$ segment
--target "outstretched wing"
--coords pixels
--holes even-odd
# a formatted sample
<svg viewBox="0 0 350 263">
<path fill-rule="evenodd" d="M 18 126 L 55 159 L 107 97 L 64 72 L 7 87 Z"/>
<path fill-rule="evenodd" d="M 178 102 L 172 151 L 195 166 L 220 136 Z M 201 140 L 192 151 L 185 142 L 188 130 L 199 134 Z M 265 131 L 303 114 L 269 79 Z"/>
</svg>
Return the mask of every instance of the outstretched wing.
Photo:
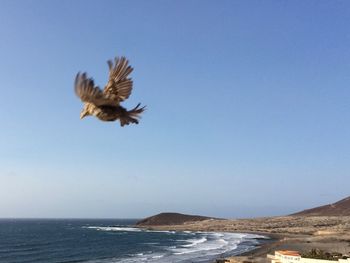
<svg viewBox="0 0 350 263">
<path fill-rule="evenodd" d="M 92 103 L 93 104 L 97 106 L 114 106 L 118 105 L 118 101 L 116 96 L 112 94 L 106 94 L 97 86 L 95 86 L 93 79 L 87 77 L 86 73 L 82 74 L 78 73 L 75 80 L 75 92 L 78 97 L 84 102 Z"/>
<path fill-rule="evenodd" d="M 125 100 L 130 96 L 132 89 L 133 82 L 132 82 L 131 78 L 128 78 L 128 75 L 133 71 L 132 67 L 128 65 L 129 61 L 124 57 L 118 58 L 117 56 L 114 61 L 114 62 L 110 60 L 107 62 L 109 67 L 109 80 L 107 84 L 104 89 L 104 93 L 107 95 L 114 95 L 118 101 L 118 103 Z"/>
</svg>

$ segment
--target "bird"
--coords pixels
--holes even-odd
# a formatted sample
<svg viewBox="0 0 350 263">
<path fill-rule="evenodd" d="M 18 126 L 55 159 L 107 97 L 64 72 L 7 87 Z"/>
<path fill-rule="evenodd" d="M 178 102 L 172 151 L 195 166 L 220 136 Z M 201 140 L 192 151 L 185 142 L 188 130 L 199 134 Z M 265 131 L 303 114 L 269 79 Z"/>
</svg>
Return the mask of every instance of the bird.
<svg viewBox="0 0 350 263">
<path fill-rule="evenodd" d="M 97 85 L 96 87 L 93 78 L 88 77 L 86 72 L 82 73 L 78 72 L 75 79 L 74 88 L 76 94 L 84 104 L 83 108 L 80 114 L 80 120 L 87 116 L 94 116 L 103 121 L 110 121 L 108 122 L 119 120 L 122 127 L 131 123 L 135 124 L 139 123 L 140 114 L 144 112 L 146 107 L 140 107 L 140 103 L 135 107 L 130 110 L 128 110 L 119 104 L 130 97 L 133 85 L 133 81 L 129 76 L 133 69 L 129 64 L 129 61 L 124 56 L 120 57 L 115 57 L 114 61 L 109 59 L 107 62 L 109 69 L 109 80 L 102 91 Z"/>
</svg>

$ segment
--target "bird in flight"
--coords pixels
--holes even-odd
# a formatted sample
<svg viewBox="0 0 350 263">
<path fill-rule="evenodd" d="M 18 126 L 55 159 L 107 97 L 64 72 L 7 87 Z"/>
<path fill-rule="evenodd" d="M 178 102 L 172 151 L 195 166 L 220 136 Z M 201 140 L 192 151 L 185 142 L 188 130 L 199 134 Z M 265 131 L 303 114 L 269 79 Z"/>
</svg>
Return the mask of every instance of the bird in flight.
<svg viewBox="0 0 350 263">
<path fill-rule="evenodd" d="M 131 123 L 139 124 L 140 114 L 145 111 L 145 106 L 140 108 L 140 102 L 135 108 L 128 110 L 119 104 L 130 97 L 133 83 L 129 75 L 134 70 L 128 63 L 130 62 L 124 57 L 119 58 L 117 57 L 112 61 L 107 61 L 109 68 L 109 79 L 103 91 L 97 86 L 95 86 L 93 78 L 88 78 L 87 73 L 77 73 L 75 80 L 75 94 L 81 99 L 84 104 L 83 110 L 81 112 L 80 119 L 90 115 L 94 116 L 103 121 L 115 121 L 119 119 L 121 126 L 128 125 Z"/>
</svg>

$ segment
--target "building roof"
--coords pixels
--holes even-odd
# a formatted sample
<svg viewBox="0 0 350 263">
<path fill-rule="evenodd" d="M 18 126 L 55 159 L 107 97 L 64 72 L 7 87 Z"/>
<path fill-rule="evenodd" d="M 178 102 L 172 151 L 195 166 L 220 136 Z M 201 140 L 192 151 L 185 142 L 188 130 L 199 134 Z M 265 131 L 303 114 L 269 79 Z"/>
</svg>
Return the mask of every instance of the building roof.
<svg viewBox="0 0 350 263">
<path fill-rule="evenodd" d="M 298 251 L 284 250 L 277 250 L 279 251 L 275 251 L 283 255 L 294 256 L 300 256 L 300 255 Z"/>
</svg>

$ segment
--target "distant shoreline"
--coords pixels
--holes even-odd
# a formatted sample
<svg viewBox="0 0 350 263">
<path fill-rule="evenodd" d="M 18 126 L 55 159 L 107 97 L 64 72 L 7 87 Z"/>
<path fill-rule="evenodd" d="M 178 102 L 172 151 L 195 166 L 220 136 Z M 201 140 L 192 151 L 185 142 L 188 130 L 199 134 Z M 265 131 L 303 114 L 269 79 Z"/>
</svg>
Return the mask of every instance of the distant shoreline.
<svg viewBox="0 0 350 263">
<path fill-rule="evenodd" d="M 274 250 L 295 250 L 301 252 L 306 252 L 312 249 L 319 249 L 330 252 L 338 252 L 344 254 L 350 254 L 350 216 L 322 216 L 312 217 L 286 216 L 284 217 L 276 217 L 247 219 L 225 220 L 217 220 L 213 219 L 200 221 L 186 222 L 180 225 L 166 225 L 148 226 L 140 227 L 155 230 L 192 231 L 221 232 L 242 233 L 262 235 L 270 238 L 271 242 L 264 242 L 258 247 L 246 252 L 241 253 L 240 255 L 234 256 L 236 261 L 240 262 L 247 261 L 253 262 L 268 263 L 267 254 L 274 254 Z"/>
</svg>

